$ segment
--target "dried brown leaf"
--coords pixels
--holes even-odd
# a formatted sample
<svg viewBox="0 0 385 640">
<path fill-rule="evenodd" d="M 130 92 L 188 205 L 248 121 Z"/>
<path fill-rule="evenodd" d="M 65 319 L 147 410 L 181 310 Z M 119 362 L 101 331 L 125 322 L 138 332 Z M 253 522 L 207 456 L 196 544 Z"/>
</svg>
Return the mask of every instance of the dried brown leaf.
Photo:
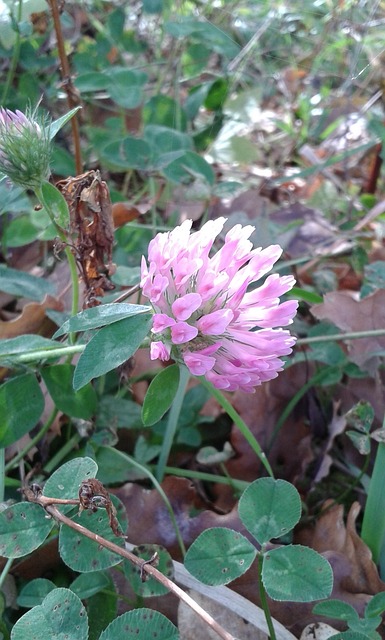
<svg viewBox="0 0 385 640">
<path fill-rule="evenodd" d="M 358 331 L 368 331 L 381 329 L 385 328 L 385 290 L 378 290 L 362 300 L 357 300 L 348 292 L 336 292 L 327 293 L 324 297 L 324 303 L 313 305 L 311 311 L 315 317 L 321 320 L 328 320 L 345 332 Z M 371 336 L 364 338 L 346 341 L 350 358 L 357 365 L 374 375 L 378 368 L 378 357 L 374 354 L 385 351 L 385 335 L 378 337 Z"/>
</svg>

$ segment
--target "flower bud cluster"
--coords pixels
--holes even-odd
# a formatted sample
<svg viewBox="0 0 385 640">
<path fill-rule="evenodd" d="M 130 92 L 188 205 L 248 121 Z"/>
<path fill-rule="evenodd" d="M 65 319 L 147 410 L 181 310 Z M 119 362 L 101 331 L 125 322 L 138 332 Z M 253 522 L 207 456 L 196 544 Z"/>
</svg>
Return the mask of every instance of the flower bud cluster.
<svg viewBox="0 0 385 640">
<path fill-rule="evenodd" d="M 47 180 L 50 174 L 51 145 L 49 136 L 47 123 L 44 118 L 38 118 L 35 112 L 25 114 L 18 110 L 14 111 L 0 107 L 0 171 L 10 178 L 13 183 L 21 187 L 33 189 L 40 187 L 43 181 Z"/>
</svg>

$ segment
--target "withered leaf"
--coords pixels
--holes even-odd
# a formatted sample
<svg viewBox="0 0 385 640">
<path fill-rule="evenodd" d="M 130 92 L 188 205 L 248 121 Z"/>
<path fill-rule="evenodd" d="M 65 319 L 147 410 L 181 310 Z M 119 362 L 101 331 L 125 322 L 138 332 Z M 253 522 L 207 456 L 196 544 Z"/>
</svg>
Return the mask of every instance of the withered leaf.
<svg viewBox="0 0 385 640">
<path fill-rule="evenodd" d="M 385 325 L 385 290 L 378 290 L 362 300 L 357 300 L 348 292 L 340 292 L 336 291 L 328 293 L 324 296 L 324 302 L 313 306 L 311 311 L 315 317 L 321 320 L 328 320 L 345 332 L 358 331 L 366 331 L 384 329 Z M 348 345 L 349 356 L 353 362 L 373 375 L 378 367 L 378 358 L 375 354 L 385 351 L 385 335 L 383 336 L 372 336 L 344 342 Z"/>
</svg>

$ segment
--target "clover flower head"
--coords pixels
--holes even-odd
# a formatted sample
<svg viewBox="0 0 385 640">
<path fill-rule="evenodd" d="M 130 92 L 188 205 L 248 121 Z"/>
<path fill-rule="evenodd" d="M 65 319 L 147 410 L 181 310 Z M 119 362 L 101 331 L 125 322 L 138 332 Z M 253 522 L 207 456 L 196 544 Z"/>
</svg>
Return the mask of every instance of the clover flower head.
<svg viewBox="0 0 385 640">
<path fill-rule="evenodd" d="M 25 114 L 19 110 L 13 111 L 0 107 L 0 171 L 9 177 L 13 183 L 23 187 L 33 189 L 40 186 L 50 175 L 50 166 L 51 145 L 45 120 L 36 116 L 36 112 L 29 112 Z"/>
<path fill-rule="evenodd" d="M 190 234 L 192 221 L 187 220 L 170 232 L 158 234 L 149 244 L 148 262 L 142 257 L 141 284 L 143 293 L 150 301 L 154 310 L 150 358 L 167 361 L 171 358 L 186 365 L 192 375 L 205 376 L 216 388 L 231 391 L 253 392 L 258 385 L 276 377 L 283 367 L 281 357 L 290 354 L 295 340 L 288 331 L 280 328 L 292 323 L 298 304 L 295 300 L 280 302 L 280 296 L 289 291 L 295 283 L 294 277 L 272 274 L 261 281 L 281 255 L 282 249 L 277 245 L 254 249 L 249 238 L 255 227 L 236 225 L 226 234 L 223 246 L 216 253 L 210 254 L 214 242 L 226 222 L 224 217 L 204 223 L 198 232 Z"/>
</svg>

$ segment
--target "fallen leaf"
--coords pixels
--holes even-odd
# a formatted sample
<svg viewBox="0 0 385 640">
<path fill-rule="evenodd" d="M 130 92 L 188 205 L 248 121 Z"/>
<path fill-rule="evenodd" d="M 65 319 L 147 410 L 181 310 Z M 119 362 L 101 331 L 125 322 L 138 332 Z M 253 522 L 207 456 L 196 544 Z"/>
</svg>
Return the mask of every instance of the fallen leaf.
<svg viewBox="0 0 385 640">
<path fill-rule="evenodd" d="M 348 292 L 329 292 L 324 297 L 324 302 L 311 307 L 312 315 L 321 320 L 328 320 L 336 325 L 342 332 L 361 331 L 367 331 L 383 329 L 385 325 L 385 290 L 378 290 L 361 300 L 357 300 Z M 344 342 L 347 346 L 350 359 L 356 364 L 374 376 L 379 366 L 379 357 L 375 354 L 385 351 L 385 335 L 379 337 L 371 336 Z"/>
</svg>

